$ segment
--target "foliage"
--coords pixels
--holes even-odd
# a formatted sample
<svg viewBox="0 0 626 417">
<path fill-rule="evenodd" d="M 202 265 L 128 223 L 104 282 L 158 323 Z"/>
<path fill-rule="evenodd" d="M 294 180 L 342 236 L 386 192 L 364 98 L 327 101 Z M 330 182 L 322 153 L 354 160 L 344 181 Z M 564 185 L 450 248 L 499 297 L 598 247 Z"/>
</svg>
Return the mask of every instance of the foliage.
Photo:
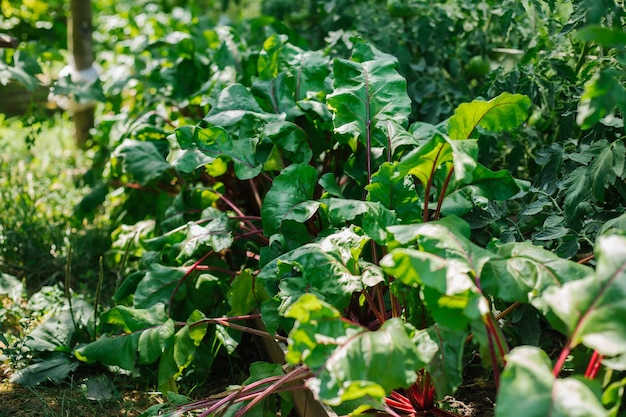
<svg viewBox="0 0 626 417">
<path fill-rule="evenodd" d="M 155 407 L 145 415 L 202 409 L 203 415 L 285 414 L 298 403 L 287 393 L 306 388 L 340 415 L 375 410 L 381 415 L 452 414 L 437 402 L 460 387 L 469 358 L 477 355 L 499 392 L 495 413 L 501 417 L 521 410 L 531 415 L 618 415 L 624 388 L 624 291 L 626 256 L 624 173 L 623 10 L 611 0 L 600 6 L 579 2 L 481 2 L 429 2 L 392 0 L 386 3 L 306 1 L 283 11 L 287 25 L 317 14 L 307 38 L 266 15 L 225 26 L 178 8 L 131 19 L 130 10 L 122 10 L 116 23 L 102 18 L 101 38 L 106 44 L 103 90 L 108 99 L 94 141 L 102 157 L 94 168 L 95 190 L 80 206 L 84 217 L 108 198 L 110 215 L 120 220 L 106 263 L 121 268 L 122 279 L 113 296 L 114 305 L 94 319 L 61 331 L 62 356 L 47 357 L 43 364 L 66 369 L 95 361 L 128 372 L 149 366 L 156 371 L 159 390 L 174 399 L 187 377 L 208 372 L 221 357 L 236 352 L 245 332 L 287 344 L 286 367 L 255 362 L 248 379 L 221 398 Z M 46 323 L 32 338 L 45 350 Z M 92 329 L 81 337 L 70 337 L 79 328 Z M 274 3 L 266 0 L 263 11 L 271 11 Z"/>
</svg>

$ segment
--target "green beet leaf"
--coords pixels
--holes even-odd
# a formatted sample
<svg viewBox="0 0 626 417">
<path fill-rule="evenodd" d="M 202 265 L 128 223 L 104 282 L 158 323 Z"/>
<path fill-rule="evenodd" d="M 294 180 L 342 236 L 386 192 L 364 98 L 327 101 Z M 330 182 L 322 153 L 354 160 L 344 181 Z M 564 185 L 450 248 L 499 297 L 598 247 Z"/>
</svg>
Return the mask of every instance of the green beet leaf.
<svg viewBox="0 0 626 417">
<path fill-rule="evenodd" d="M 134 369 L 140 333 L 135 333 L 112 336 L 104 335 L 95 341 L 74 351 L 76 357 L 80 360 L 86 362 L 93 362 L 98 361 L 106 365 L 117 366 L 123 369 L 130 370 Z"/>
<path fill-rule="evenodd" d="M 231 284 L 227 295 L 231 310 L 230 315 L 244 315 L 249 313 L 256 307 L 269 298 L 260 282 L 257 282 L 256 277 L 252 275 L 249 270 L 244 270 L 236 276 Z"/>
<path fill-rule="evenodd" d="M 607 410 L 603 408 L 600 400 L 591 388 L 579 379 L 572 378 L 556 379 L 552 373 L 550 359 L 547 354 L 538 348 L 529 346 L 522 346 L 514 349 L 507 355 L 507 363 L 500 379 L 500 388 L 497 396 L 495 412 L 496 417 L 504 417 L 514 415 L 522 415 L 530 417 L 543 417 L 547 416 L 564 417 L 585 416 L 596 417 L 607 416 Z"/>
<path fill-rule="evenodd" d="M 533 302 L 544 313 L 553 326 L 570 336 L 572 348 L 580 343 L 608 356 L 616 356 L 626 353 L 626 323 L 623 319 L 626 315 L 626 237 L 615 235 L 607 235 L 599 238 L 596 247 L 597 266 L 594 274 L 579 280 L 568 282 L 559 287 L 554 286 L 549 288 Z"/>
<path fill-rule="evenodd" d="M 130 175 L 142 185 L 146 185 L 152 181 L 161 178 L 164 174 L 172 169 L 170 165 L 161 154 L 153 142 L 149 142 L 126 139 L 121 145 L 116 148 L 111 157 L 122 159 L 123 170 Z"/>
<path fill-rule="evenodd" d="M 307 164 L 295 164 L 284 169 L 280 175 L 274 179 L 272 186 L 266 195 L 261 212 L 262 221 L 265 235 L 270 236 L 280 232 L 281 224 L 287 217 L 297 204 L 311 199 L 318 179 L 316 169 Z"/>
<path fill-rule="evenodd" d="M 139 363 L 142 364 L 150 364 L 155 362 L 163 353 L 165 349 L 170 343 L 175 331 L 175 326 L 172 319 L 168 319 L 166 322 L 159 326 L 156 326 L 145 329 L 141 334 L 138 341 Z"/>
<path fill-rule="evenodd" d="M 168 320 L 164 304 L 160 303 L 145 309 L 137 309 L 121 305 L 116 306 L 103 313 L 100 317 L 100 325 L 101 331 L 109 331 L 107 329 L 118 328 L 127 333 L 139 331 L 149 327 L 162 324 Z"/>
<path fill-rule="evenodd" d="M 398 173 L 397 168 L 398 163 L 383 163 L 375 174 L 372 175 L 371 182 L 365 187 L 368 192 L 367 199 L 369 201 L 381 203 L 384 207 L 395 212 L 399 220 L 404 223 L 421 220 L 422 215 L 421 210 L 421 203 L 415 190 L 415 186 L 408 175 L 402 176 Z"/>
<path fill-rule="evenodd" d="M 179 282 L 187 272 L 185 268 L 180 268 L 170 267 L 159 264 L 152 264 L 145 275 L 137 286 L 134 297 L 134 306 L 139 309 L 152 307 L 156 304 L 161 303 L 167 304 L 175 289 Z"/>
<path fill-rule="evenodd" d="M 531 104 L 530 99 L 523 95 L 517 94 L 504 93 L 488 101 L 475 100 L 470 103 L 464 103 L 457 107 L 454 114 L 448 121 L 448 134 L 451 139 L 465 139 L 476 138 L 478 133 L 478 127 L 493 132 L 497 132 L 514 129 L 526 120 Z"/>
<path fill-rule="evenodd" d="M 252 86 L 251 90 L 264 110 L 269 113 L 273 113 L 278 115 L 284 114 L 287 121 L 293 121 L 299 116 L 305 114 L 296 102 L 295 95 L 296 81 L 284 73 L 279 73 L 276 77 L 265 80 L 255 80 Z"/>
<path fill-rule="evenodd" d="M 362 216 L 362 222 L 359 223 L 368 236 L 381 245 L 386 243 L 386 228 L 397 223 L 395 214 L 378 202 L 373 202 L 357 200 L 331 198 L 322 202 L 326 204 L 328 217 L 331 224 L 337 225 L 341 225 L 347 222 L 351 222 L 358 216 Z"/>
<path fill-rule="evenodd" d="M 435 354 L 425 367 L 433 379 L 436 391 L 439 396 L 444 396 L 447 394 L 453 394 L 463 381 L 463 353 L 468 334 L 467 330 L 451 329 L 437 325 L 427 328 L 426 337 L 428 344 L 434 344 L 436 348 L 431 347 L 430 350 Z"/>
<path fill-rule="evenodd" d="M 327 103 L 334 115 L 335 132 L 341 135 L 356 138 L 367 147 L 388 147 L 387 136 L 385 122 L 391 120 L 403 125 L 407 124 L 411 108 L 410 100 L 406 91 L 406 80 L 395 71 L 397 61 L 384 57 L 363 62 L 357 62 L 341 59 L 336 59 L 333 66 L 334 80 L 334 92 L 327 97 Z"/>
<path fill-rule="evenodd" d="M 311 294 L 306 294 L 290 307 L 285 315 L 297 319 L 296 324 L 290 333 L 290 343 L 288 357 L 292 363 L 302 362 L 316 372 L 316 376 L 306 382 L 321 400 L 331 405 L 338 405 L 344 402 L 367 396 L 380 400 L 394 388 L 407 387 L 416 380 L 416 372 L 428 362 L 434 352 L 428 349 L 417 350 L 412 339 L 415 330 L 398 319 L 389 319 L 375 332 L 349 324 L 342 320 L 338 311 Z"/>
<path fill-rule="evenodd" d="M 264 287 L 270 297 L 276 296 L 280 302 L 279 311 L 283 312 L 301 296 L 306 293 L 316 294 L 319 298 L 338 308 L 343 308 L 347 306 L 353 292 L 359 291 L 364 287 L 363 278 L 360 274 L 357 260 L 368 239 L 355 233 L 352 228 L 347 228 L 328 236 L 317 242 L 304 245 L 281 256 L 268 263 L 258 274 L 257 279 Z M 266 323 L 268 327 L 272 327 L 272 323 Z"/>
<path fill-rule="evenodd" d="M 560 287 L 567 282 L 581 279 L 593 273 L 590 268 L 572 261 L 566 260 L 540 247 L 527 243 L 509 243 L 499 247 L 497 252 L 498 258 L 491 259 L 485 266 L 481 275 L 482 288 L 489 294 L 493 294 L 506 301 L 517 301 L 526 303 L 540 295 L 549 287 L 554 286 Z"/>
<path fill-rule="evenodd" d="M 9 379 L 9 382 L 26 386 L 34 386 L 45 381 L 61 382 L 72 372 L 79 366 L 79 362 L 70 356 L 59 352 L 55 352 L 48 358 L 44 361 L 35 363 L 14 373 Z"/>
<path fill-rule="evenodd" d="M 178 331 L 171 339 L 164 351 L 159 362 L 158 383 L 161 388 L 171 388 L 173 382 L 193 361 L 196 350 L 207 333 L 207 324 L 200 322 L 206 316 L 196 309 L 190 316 L 185 326 Z"/>
</svg>

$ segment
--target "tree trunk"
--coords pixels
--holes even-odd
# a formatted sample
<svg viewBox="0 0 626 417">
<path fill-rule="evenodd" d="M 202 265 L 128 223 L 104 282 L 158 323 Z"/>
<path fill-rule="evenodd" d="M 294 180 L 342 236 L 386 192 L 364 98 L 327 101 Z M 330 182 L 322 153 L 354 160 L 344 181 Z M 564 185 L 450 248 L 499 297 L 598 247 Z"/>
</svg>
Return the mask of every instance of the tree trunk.
<svg viewBox="0 0 626 417">
<path fill-rule="evenodd" d="M 91 0 L 70 0 L 70 14 L 68 20 L 68 47 L 73 60 L 72 64 L 74 72 L 90 69 L 93 64 L 93 60 L 91 10 Z M 77 111 L 73 114 L 75 127 L 75 141 L 78 147 L 84 147 L 89 137 L 89 131 L 94 125 L 94 107 L 90 107 L 86 109 Z"/>
</svg>

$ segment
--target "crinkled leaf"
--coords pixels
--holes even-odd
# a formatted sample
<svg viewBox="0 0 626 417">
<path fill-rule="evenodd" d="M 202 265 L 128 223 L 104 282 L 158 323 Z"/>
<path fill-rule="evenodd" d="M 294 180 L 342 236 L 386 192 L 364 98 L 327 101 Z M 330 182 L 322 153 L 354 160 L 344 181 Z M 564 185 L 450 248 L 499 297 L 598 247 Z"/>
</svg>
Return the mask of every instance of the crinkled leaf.
<svg viewBox="0 0 626 417">
<path fill-rule="evenodd" d="M 164 351 L 159 364 L 158 379 L 159 386 L 167 386 L 170 380 L 174 380 L 192 363 L 197 348 L 200 344 L 205 336 L 207 331 L 207 323 L 197 323 L 206 317 L 196 309 L 190 316 L 185 326 L 176 333 L 173 338 Z"/>
<path fill-rule="evenodd" d="M 433 379 L 436 391 L 440 395 L 453 394 L 462 383 L 463 359 L 463 352 L 468 334 L 466 330 L 455 330 L 449 329 L 436 325 L 429 328 L 427 331 L 430 340 L 436 344 L 438 348 L 432 359 L 427 364 L 425 368 L 430 374 Z"/>
<path fill-rule="evenodd" d="M 154 180 L 158 179 L 167 172 L 171 170 L 171 166 L 167 163 L 157 148 L 154 143 L 150 142 L 126 139 L 117 147 L 112 156 L 122 159 L 123 170 L 137 180 L 141 185 L 145 185 Z"/>
<path fill-rule="evenodd" d="M 317 173 L 316 169 L 307 164 L 295 164 L 284 169 L 280 175 L 274 179 L 272 186 L 266 195 L 261 212 L 262 221 L 265 235 L 270 236 L 280 232 L 281 224 L 297 204 L 311 199 L 317 182 Z"/>
<path fill-rule="evenodd" d="M 262 171 L 262 162 L 256 160 L 256 150 L 259 138 L 255 136 L 246 136 L 238 138 L 230 136 L 222 127 L 215 126 L 211 126 L 204 129 L 197 131 L 194 137 L 198 149 L 204 154 L 212 158 L 225 157 L 233 161 L 235 173 L 239 179 L 243 180 L 256 177 Z M 245 112 L 241 116 L 243 123 L 254 123 L 253 119 L 247 118 Z"/>
<path fill-rule="evenodd" d="M 500 388 L 497 396 L 495 412 L 496 417 L 502 417 L 514 415 L 522 415 L 532 417 L 543 417 L 548 416 L 563 417 L 586 416 L 595 417 L 606 416 L 607 412 L 594 392 L 581 380 L 573 378 L 556 379 L 551 372 L 551 361 L 545 352 L 536 347 L 522 346 L 514 349 L 507 355 L 507 363 L 501 375 L 500 382 Z"/>
<path fill-rule="evenodd" d="M 387 58 L 380 58 L 363 62 L 357 62 L 341 59 L 335 59 L 333 67 L 334 79 L 334 92 L 327 97 L 328 105 L 334 114 L 334 121 L 335 131 L 341 135 L 347 135 L 360 141 L 367 146 L 387 147 L 387 134 L 385 130 L 385 122 L 389 120 L 397 121 L 400 125 L 406 125 L 411 109 L 410 100 L 406 91 L 406 80 L 395 71 L 397 62 Z"/>
<path fill-rule="evenodd" d="M 168 317 L 165 311 L 165 304 L 159 303 L 146 309 L 137 309 L 122 305 L 115 306 L 103 313 L 100 317 L 100 328 L 105 331 L 111 327 L 120 329 L 125 332 L 129 333 L 141 330 L 148 327 L 162 324 L 167 321 Z"/>
<path fill-rule="evenodd" d="M 368 192 L 367 199 L 369 201 L 381 203 L 384 207 L 395 212 L 400 220 L 404 222 L 408 222 L 421 219 L 421 205 L 413 183 L 408 175 L 402 176 L 398 173 L 397 168 L 398 163 L 383 163 L 377 172 L 372 175 L 371 182 L 365 187 Z"/>
<path fill-rule="evenodd" d="M 523 95 L 506 93 L 506 92 L 488 101 L 475 100 L 470 103 L 464 103 L 457 107 L 454 114 L 448 121 L 448 134 L 451 139 L 465 139 L 476 138 L 478 126 L 488 131 L 497 132 L 514 129 L 526 120 L 531 104 L 530 99 Z"/>
<path fill-rule="evenodd" d="M 533 302 L 546 316 L 553 326 L 569 335 L 572 347 L 581 343 L 596 350 L 600 353 L 609 356 L 619 355 L 626 352 L 626 323 L 623 319 L 626 315 L 626 237 L 617 235 L 600 236 L 596 248 L 597 265 L 595 274 L 579 280 L 569 282 L 559 287 L 554 286 L 547 289 Z"/>
<path fill-rule="evenodd" d="M 349 324 L 342 320 L 338 311 L 310 294 L 302 296 L 287 312 L 287 316 L 298 320 L 290 333 L 289 357 L 292 363 L 302 362 L 316 372 L 316 377 L 307 380 L 307 386 L 313 390 L 322 401 L 334 405 L 366 396 L 370 396 L 379 400 L 394 388 L 409 386 L 416 378 L 416 372 L 430 360 L 432 353 L 426 350 L 418 351 L 412 342 L 413 330 L 399 319 L 389 319 L 375 332 Z"/>
<path fill-rule="evenodd" d="M 353 292 L 363 289 L 362 278 L 357 274 L 358 270 L 357 260 L 363 247 L 369 239 L 358 235 L 348 228 L 329 236 L 317 242 L 304 245 L 281 256 L 267 264 L 258 274 L 257 279 L 265 288 L 268 294 L 272 297 L 277 296 L 281 302 L 279 310 L 283 312 L 304 293 L 314 293 L 323 300 L 338 308 L 343 308 L 347 306 Z"/>
<path fill-rule="evenodd" d="M 506 301 L 517 301 L 526 303 L 543 293 L 546 288 L 553 286 L 561 286 L 567 282 L 581 279 L 589 275 L 593 271 L 588 267 L 559 257 L 543 248 L 527 243 L 509 243 L 499 247 L 497 253 L 498 257 L 492 259 L 484 266 L 481 276 L 482 287 L 487 293 L 492 294 Z"/>
<path fill-rule="evenodd" d="M 396 215 L 380 203 L 367 201 L 344 199 L 330 198 L 322 203 L 326 203 L 329 221 L 333 224 L 338 225 L 348 222 L 352 222 L 357 216 L 362 216 L 362 221 L 361 226 L 368 236 L 378 243 L 383 245 L 386 241 L 386 228 L 397 223 Z"/>
<path fill-rule="evenodd" d="M 178 260 L 184 261 L 192 257 L 198 250 L 202 249 L 206 251 L 208 247 L 215 252 L 219 252 L 230 247 L 233 241 L 232 235 L 228 229 L 228 216 L 223 212 L 212 210 L 216 216 L 209 223 L 202 225 L 192 222 L 187 223 L 187 237 L 180 245 L 180 252 L 177 257 Z"/>
<path fill-rule="evenodd" d="M 178 283 L 186 273 L 186 269 L 165 266 L 160 264 L 151 264 L 148 271 L 139 283 L 135 292 L 134 299 L 134 306 L 137 308 L 148 308 L 160 303 L 168 303 Z"/>
</svg>

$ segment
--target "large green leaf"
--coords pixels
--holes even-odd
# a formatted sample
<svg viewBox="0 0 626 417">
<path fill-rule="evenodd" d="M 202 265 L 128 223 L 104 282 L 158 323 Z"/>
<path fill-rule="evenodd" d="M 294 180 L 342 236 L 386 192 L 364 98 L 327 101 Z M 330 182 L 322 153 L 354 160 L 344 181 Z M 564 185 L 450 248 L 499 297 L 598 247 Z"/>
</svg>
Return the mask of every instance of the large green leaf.
<svg viewBox="0 0 626 417">
<path fill-rule="evenodd" d="M 12 375 L 9 380 L 12 383 L 27 386 L 33 386 L 45 381 L 50 380 L 56 382 L 60 382 L 64 379 L 79 366 L 79 362 L 74 359 L 70 356 L 66 354 L 55 352 L 52 356 L 41 362 L 38 362 L 19 370 Z"/>
<path fill-rule="evenodd" d="M 419 147 L 408 153 L 401 158 L 397 168 L 400 175 L 414 175 L 425 189 L 439 167 L 446 163 L 452 163 L 455 170 L 455 178 L 457 182 L 469 184 L 473 181 L 475 175 L 480 175 L 481 171 L 477 171 L 478 147 L 477 141 L 473 140 L 452 140 L 448 137 L 440 133 L 437 133 Z"/>
<path fill-rule="evenodd" d="M 377 202 L 373 202 L 357 200 L 331 198 L 322 202 L 327 206 L 328 217 L 331 224 L 341 225 L 347 222 L 351 222 L 358 216 L 362 216 L 361 226 L 368 236 L 380 244 L 384 244 L 386 240 L 386 228 L 398 222 L 394 213 L 386 208 L 381 204 Z"/>
<path fill-rule="evenodd" d="M 427 329 L 428 340 L 438 348 L 432 350 L 436 352 L 432 359 L 425 367 L 432 377 L 438 395 L 443 396 L 454 393 L 463 381 L 463 355 L 468 333 L 466 329 L 460 330 L 449 329 L 438 325 L 434 325 Z"/>
<path fill-rule="evenodd" d="M 417 349 L 413 342 L 414 330 L 398 319 L 389 319 L 375 332 L 349 324 L 342 320 L 338 311 L 311 294 L 303 295 L 285 314 L 297 320 L 291 332 L 288 359 L 293 363 L 302 362 L 315 371 L 316 376 L 306 381 L 307 386 L 315 392 L 318 398 L 331 405 L 338 405 L 344 402 L 367 396 L 380 400 L 394 388 L 407 387 L 416 380 L 418 370 L 426 365 L 434 355 L 433 344 L 429 344 L 429 349 Z"/>
<path fill-rule="evenodd" d="M 139 283 L 134 295 L 134 306 L 139 309 L 144 308 L 149 308 L 159 303 L 169 303 L 171 297 L 179 282 L 187 272 L 185 268 L 180 268 L 170 267 L 159 264 L 152 264 L 145 275 Z"/>
<path fill-rule="evenodd" d="M 325 81 L 330 72 L 330 59 L 320 51 L 305 51 L 289 43 L 286 35 L 271 35 L 264 43 L 257 62 L 259 77 L 265 80 L 273 79 L 282 73 L 286 74 L 296 81 L 294 97 L 296 101 L 304 99 L 308 96 L 315 96 L 325 91 Z"/>
<path fill-rule="evenodd" d="M 139 351 L 139 363 L 144 364 L 152 363 L 158 359 L 169 340 L 174 333 L 174 323 L 167 315 L 163 304 L 158 304 L 148 309 L 135 309 L 125 306 L 116 306 L 101 315 L 101 329 L 123 330 L 121 334 L 103 335 L 95 341 L 83 346 L 75 351 L 76 357 L 82 361 L 91 363 L 97 361 L 107 365 L 116 366 L 129 370 L 133 370 Z"/>
<path fill-rule="evenodd" d="M 361 290 L 364 286 L 357 261 L 362 249 L 369 239 L 355 233 L 350 227 L 328 236 L 317 242 L 304 245 L 281 256 L 267 264 L 260 272 L 257 278 L 271 297 L 276 296 L 280 303 L 279 311 L 283 312 L 304 293 L 314 293 L 321 299 L 338 308 L 343 308 L 347 306 L 353 292 Z M 264 316 L 264 320 L 269 319 Z"/>
<path fill-rule="evenodd" d="M 538 246 L 527 243 L 509 243 L 499 247 L 497 252 L 498 257 L 490 260 L 483 269 L 481 276 L 482 287 L 487 293 L 492 294 L 506 301 L 517 301 L 526 303 L 542 294 L 544 290 L 551 286 L 561 286 L 566 282 L 582 279 L 593 272 L 590 268 L 572 261 L 566 260 Z"/>
<path fill-rule="evenodd" d="M 477 137 L 479 127 L 488 131 L 497 132 L 517 128 L 520 124 L 526 120 L 531 104 L 530 99 L 523 95 L 506 93 L 506 92 L 488 101 L 475 100 L 470 103 L 464 103 L 457 107 L 454 114 L 448 121 L 448 134 L 451 139 L 468 139 Z"/>
<path fill-rule="evenodd" d="M 614 356 L 626 353 L 626 323 L 623 319 L 626 315 L 626 237 L 617 235 L 599 237 L 596 247 L 597 266 L 595 274 L 579 280 L 568 282 L 559 287 L 553 286 L 549 288 L 533 303 L 544 312 L 553 326 L 570 335 L 572 348 L 581 343 L 607 356 Z"/>
<path fill-rule="evenodd" d="M 403 222 L 417 221 L 421 219 L 421 204 L 414 185 L 409 176 L 402 176 L 398 173 L 397 168 L 398 163 L 383 163 L 377 172 L 372 176 L 370 184 L 365 187 L 368 192 L 367 199 L 369 201 L 381 203 L 384 207 L 395 212 L 398 218 Z"/>
<path fill-rule="evenodd" d="M 341 135 L 347 135 L 358 140 L 367 146 L 388 147 L 388 138 L 385 127 L 385 121 L 395 121 L 402 125 L 406 125 L 411 109 L 410 100 L 406 91 L 406 80 L 398 74 L 395 68 L 397 64 L 394 60 L 384 57 L 364 62 L 357 62 L 341 59 L 336 59 L 333 66 L 334 80 L 334 92 L 327 97 L 327 102 L 334 114 L 334 121 L 335 131 Z"/>
<path fill-rule="evenodd" d="M 98 361 L 106 365 L 115 366 L 128 370 L 134 369 L 137 352 L 138 343 L 141 333 L 134 333 L 114 336 L 104 335 L 95 341 L 78 349 L 74 353 L 78 359 L 85 362 L 93 362 Z"/>
<path fill-rule="evenodd" d="M 170 340 L 162 355 L 159 363 L 158 380 L 160 388 L 171 388 L 174 380 L 193 362 L 197 347 L 200 345 L 207 332 L 207 324 L 200 321 L 205 318 L 204 314 L 196 310 L 191 314 L 184 327 L 179 330 Z"/>
<path fill-rule="evenodd" d="M 571 417 L 578 416 L 601 417 L 607 416 L 607 410 L 603 408 L 600 400 L 593 390 L 580 379 L 572 378 L 557 379 L 552 375 L 550 358 L 539 348 L 527 346 L 522 346 L 514 349 L 507 355 L 507 363 L 500 379 L 500 388 L 497 396 L 495 412 L 496 417 L 507 417 L 513 415 L 522 415 L 530 417 Z"/>
<path fill-rule="evenodd" d="M 122 159 L 123 170 L 137 180 L 141 185 L 145 185 L 154 180 L 159 178 L 172 169 L 165 159 L 160 153 L 154 143 L 127 139 L 118 147 L 111 156 Z"/>
<path fill-rule="evenodd" d="M 280 232 L 281 224 L 287 217 L 297 204 L 311 199 L 317 182 L 317 170 L 307 164 L 295 164 L 284 169 L 280 175 L 274 179 L 272 186 L 266 194 L 261 212 L 262 221 L 265 235 L 270 236 Z"/>
<path fill-rule="evenodd" d="M 142 330 L 151 326 L 159 325 L 167 321 L 168 317 L 165 311 L 165 305 L 160 303 L 145 309 L 137 309 L 121 305 L 116 306 L 103 313 L 100 317 L 100 326 L 103 331 L 113 328 L 118 328 L 127 333 L 130 333 Z"/>
</svg>

